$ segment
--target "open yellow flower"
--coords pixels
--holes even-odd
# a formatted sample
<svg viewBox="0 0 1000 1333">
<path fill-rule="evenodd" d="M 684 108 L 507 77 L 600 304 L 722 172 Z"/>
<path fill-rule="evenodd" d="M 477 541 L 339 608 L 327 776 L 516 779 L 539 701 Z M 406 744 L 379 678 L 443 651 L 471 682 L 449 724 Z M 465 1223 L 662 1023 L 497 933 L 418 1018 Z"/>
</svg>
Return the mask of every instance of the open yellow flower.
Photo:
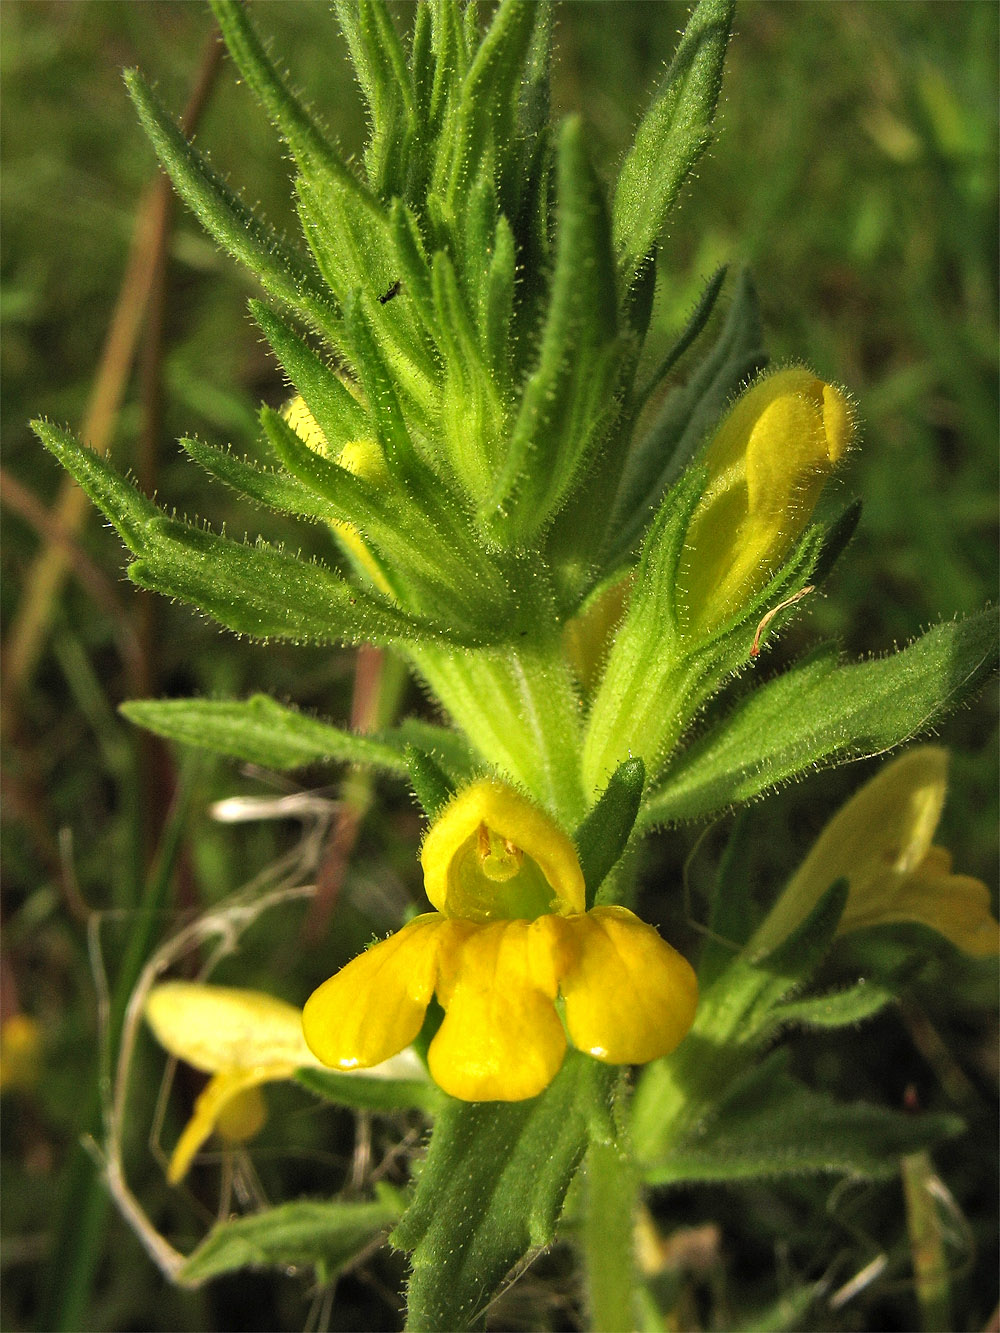
<svg viewBox="0 0 1000 1333">
<path fill-rule="evenodd" d="M 690 522 L 678 580 L 679 607 L 687 633 L 709 634 L 766 584 L 805 528 L 828 476 L 850 446 L 854 430 L 852 406 L 842 392 L 803 368 L 790 368 L 763 376 L 737 400 L 712 440 L 702 460 L 708 471 L 707 486 Z"/>
<path fill-rule="evenodd" d="M 484 778 L 458 793 L 431 827 L 421 853 L 427 895 L 434 908 L 348 964 L 310 996 L 302 1015 L 307 1043 L 323 1063 L 341 1069 L 370 1067 L 414 1041 L 434 995 L 446 1013 L 427 1053 L 431 1075 L 448 1094 L 467 1101 L 515 1101 L 538 1095 L 559 1071 L 569 1039 L 576 1048 L 610 1064 L 642 1063 L 668 1053 L 682 1041 L 694 1018 L 698 990 L 692 968 L 654 930 L 622 906 L 586 909 L 583 877 L 574 845 L 541 810 L 508 786 Z"/>
<path fill-rule="evenodd" d="M 772 950 L 805 920 L 827 889 L 838 879 L 846 879 L 850 890 L 838 931 L 840 935 L 870 926 L 900 922 L 925 924 L 971 955 L 986 957 L 1000 952 L 1000 926 L 991 915 L 988 887 L 976 878 L 951 873 L 951 854 L 931 843 L 941 815 L 947 788 L 948 753 L 938 746 L 920 746 L 909 751 L 886 766 L 856 793 L 825 827 L 816 843 L 748 946 L 754 953 Z"/>
<path fill-rule="evenodd" d="M 301 1010 L 263 992 L 177 980 L 163 983 L 150 990 L 144 1013 L 159 1043 L 171 1054 L 212 1077 L 196 1101 L 193 1114 L 176 1145 L 168 1167 L 168 1180 L 176 1185 L 187 1172 L 196 1153 L 213 1132 L 229 1144 L 243 1143 L 257 1134 L 266 1120 L 267 1112 L 261 1088 L 263 1084 L 292 1078 L 298 1069 L 321 1067 L 303 1039 Z M 415 1058 L 404 1058 L 377 1072 L 388 1076 L 411 1077 L 421 1068 Z"/>
</svg>

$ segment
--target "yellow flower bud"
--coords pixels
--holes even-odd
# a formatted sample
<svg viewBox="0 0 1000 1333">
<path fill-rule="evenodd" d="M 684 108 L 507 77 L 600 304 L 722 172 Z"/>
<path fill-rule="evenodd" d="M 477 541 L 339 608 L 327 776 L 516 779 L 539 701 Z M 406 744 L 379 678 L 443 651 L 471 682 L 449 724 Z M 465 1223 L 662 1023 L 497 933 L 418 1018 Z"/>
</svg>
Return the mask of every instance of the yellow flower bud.
<svg viewBox="0 0 1000 1333">
<path fill-rule="evenodd" d="M 381 450 L 374 440 L 361 439 L 345 442 L 334 461 L 354 475 L 377 485 L 389 476 Z M 354 525 L 344 520 L 333 520 L 330 525 L 343 546 L 352 554 L 380 591 L 391 597 L 392 592 L 381 568 L 362 536 Z M 329 460 L 333 455 L 326 437 L 301 396 L 297 396 L 284 406 L 282 414 L 288 423 L 310 450 Z"/>
<path fill-rule="evenodd" d="M 946 796 L 948 756 L 946 750 L 932 746 L 916 747 L 886 766 L 853 796 L 829 823 L 747 947 L 754 953 L 771 952 L 801 924 L 836 880 L 848 880 L 848 900 L 837 932 L 841 935 L 870 926 L 912 921 L 929 927 L 969 954 L 985 958 L 1000 953 L 1000 928 L 991 915 L 989 893 L 982 881 L 951 872 L 951 857 L 944 849 L 931 845 Z"/>
<path fill-rule="evenodd" d="M 708 471 L 707 487 L 689 525 L 678 577 L 678 611 L 686 635 L 706 636 L 742 607 L 776 571 L 807 524 L 827 477 L 851 444 L 854 428 L 852 408 L 844 394 L 803 368 L 791 368 L 764 377 L 738 399 L 711 442 L 702 460 Z"/>
</svg>

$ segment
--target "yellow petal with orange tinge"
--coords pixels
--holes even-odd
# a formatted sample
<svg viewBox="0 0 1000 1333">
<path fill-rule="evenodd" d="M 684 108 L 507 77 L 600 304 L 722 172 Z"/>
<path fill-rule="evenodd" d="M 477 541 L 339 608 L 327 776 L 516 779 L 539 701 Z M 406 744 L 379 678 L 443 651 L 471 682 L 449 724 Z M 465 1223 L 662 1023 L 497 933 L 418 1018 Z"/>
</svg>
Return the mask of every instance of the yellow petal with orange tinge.
<svg viewBox="0 0 1000 1333">
<path fill-rule="evenodd" d="M 684 958 L 647 925 L 625 907 L 596 907 L 585 915 L 552 923 L 561 934 L 574 936 L 575 959 L 560 981 L 567 1027 L 574 1046 L 607 1063 L 643 1063 L 667 1054 L 679 1045 L 694 1021 L 698 992 L 694 971 Z"/>
<path fill-rule="evenodd" d="M 437 913 L 417 917 L 398 933 L 366 950 L 313 992 L 303 1009 L 302 1026 L 307 1045 L 323 1064 L 342 1070 L 373 1067 L 408 1046 L 418 1034 L 434 989 L 440 929 L 447 924 Z"/>
<path fill-rule="evenodd" d="M 192 1116 L 185 1127 L 171 1157 L 167 1173 L 168 1182 L 175 1185 L 183 1178 L 200 1148 L 218 1126 L 219 1119 L 238 1102 L 245 1099 L 250 1090 L 256 1090 L 261 1084 L 291 1078 L 297 1066 L 272 1065 L 246 1069 L 235 1069 L 214 1075 L 196 1100 Z M 247 1132 L 237 1136 L 228 1136 L 231 1142 L 252 1137 L 264 1123 L 258 1112 L 252 1123 L 246 1118 L 243 1127 Z M 253 1110 L 255 1102 L 244 1102 L 244 1110 Z M 237 1128 L 236 1121 L 232 1120 L 229 1127 Z"/>
<path fill-rule="evenodd" d="M 466 1101 L 517 1101 L 536 1096 L 551 1082 L 563 1062 L 566 1046 L 565 1033 L 554 1006 L 556 978 L 548 939 L 537 931 L 538 923 L 518 920 L 477 926 L 454 937 L 454 947 L 441 946 L 438 996 L 447 1014 L 428 1051 L 429 1068 L 436 1082 L 450 1095 Z"/>
</svg>

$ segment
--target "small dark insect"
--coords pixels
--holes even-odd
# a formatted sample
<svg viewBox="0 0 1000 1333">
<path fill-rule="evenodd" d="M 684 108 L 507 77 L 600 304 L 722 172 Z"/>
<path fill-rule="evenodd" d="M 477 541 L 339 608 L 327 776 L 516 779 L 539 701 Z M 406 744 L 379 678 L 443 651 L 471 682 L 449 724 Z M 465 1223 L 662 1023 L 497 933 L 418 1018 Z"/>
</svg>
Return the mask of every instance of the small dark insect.
<svg viewBox="0 0 1000 1333">
<path fill-rule="evenodd" d="M 386 292 L 378 297 L 379 303 L 383 305 L 387 303 L 400 293 L 402 286 L 402 280 L 396 280 Z"/>
</svg>

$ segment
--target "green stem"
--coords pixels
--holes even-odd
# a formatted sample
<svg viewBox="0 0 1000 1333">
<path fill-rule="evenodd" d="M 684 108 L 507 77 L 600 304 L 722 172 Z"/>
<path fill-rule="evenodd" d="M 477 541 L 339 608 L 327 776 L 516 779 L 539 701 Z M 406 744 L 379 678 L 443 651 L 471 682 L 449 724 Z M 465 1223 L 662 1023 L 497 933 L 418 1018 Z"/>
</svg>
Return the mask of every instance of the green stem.
<svg viewBox="0 0 1000 1333">
<path fill-rule="evenodd" d="M 921 1326 L 926 1333 L 945 1333 L 953 1327 L 950 1311 L 948 1263 L 943 1240 L 941 1219 L 932 1187 L 935 1177 L 932 1161 L 926 1150 L 904 1156 L 900 1161 L 916 1291 L 921 1313 Z"/>
<path fill-rule="evenodd" d="M 409 649 L 410 660 L 452 719 L 488 763 L 525 788 L 570 828 L 575 827 L 588 807 L 580 776 L 581 709 L 567 664 L 558 645 L 535 645 L 516 649 L 476 650 L 457 657 L 451 650 L 423 646 Z"/>
<path fill-rule="evenodd" d="M 602 1333 L 631 1333 L 636 1327 L 635 1295 L 636 1291 L 634 1232 L 638 1190 L 638 1177 L 631 1155 L 618 1143 L 591 1142 L 587 1158 L 585 1212 L 582 1237 L 591 1328 Z"/>
</svg>

